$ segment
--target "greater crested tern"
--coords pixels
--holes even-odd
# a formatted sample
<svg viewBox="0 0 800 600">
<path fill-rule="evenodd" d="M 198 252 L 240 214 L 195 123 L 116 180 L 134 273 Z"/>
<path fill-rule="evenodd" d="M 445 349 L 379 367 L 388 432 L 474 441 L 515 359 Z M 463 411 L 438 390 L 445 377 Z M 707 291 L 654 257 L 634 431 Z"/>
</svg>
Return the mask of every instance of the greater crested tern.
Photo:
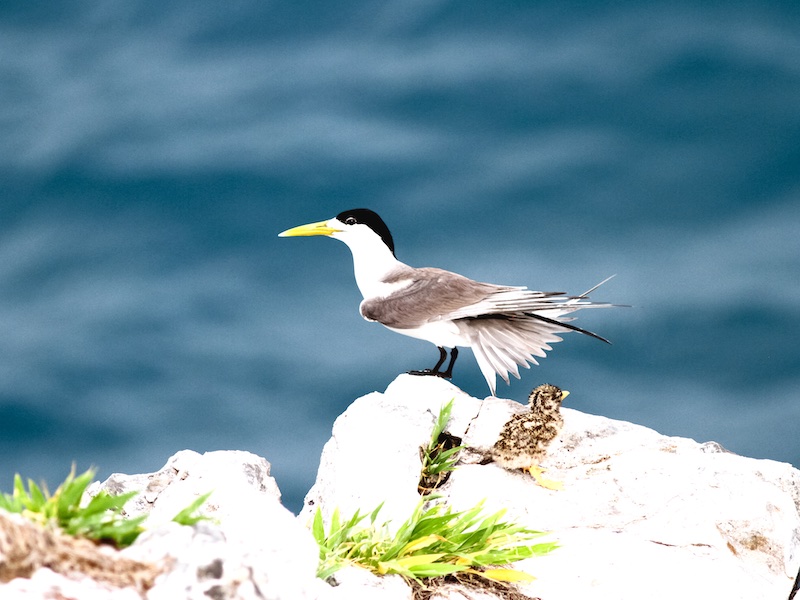
<svg viewBox="0 0 800 600">
<path fill-rule="evenodd" d="M 280 233 L 281 237 L 304 236 L 328 236 L 343 242 L 351 249 L 356 282 L 363 297 L 359 311 L 365 320 L 379 322 L 390 330 L 435 344 L 441 354 L 433 369 L 408 372 L 415 375 L 432 375 L 450 379 L 459 347 L 471 347 L 493 397 L 496 393 L 496 374 L 509 384 L 509 373 L 520 379 L 518 365 L 529 369 L 529 363 L 538 364 L 536 357 L 545 357 L 545 351 L 553 350 L 549 344 L 560 341 L 557 333 L 576 331 L 608 343 L 606 339 L 596 334 L 567 323 L 572 318 L 562 318 L 567 314 L 583 308 L 603 308 L 615 305 L 588 301 L 588 295 L 608 279 L 578 296 L 568 296 L 561 292 L 540 292 L 517 286 L 507 286 L 478 282 L 458 274 L 437 268 L 413 268 L 397 259 L 392 235 L 383 220 L 373 211 L 361 208 L 344 211 L 332 219 L 291 228 Z M 447 357 L 446 347 L 452 349 L 446 370 L 440 371 Z"/>
</svg>

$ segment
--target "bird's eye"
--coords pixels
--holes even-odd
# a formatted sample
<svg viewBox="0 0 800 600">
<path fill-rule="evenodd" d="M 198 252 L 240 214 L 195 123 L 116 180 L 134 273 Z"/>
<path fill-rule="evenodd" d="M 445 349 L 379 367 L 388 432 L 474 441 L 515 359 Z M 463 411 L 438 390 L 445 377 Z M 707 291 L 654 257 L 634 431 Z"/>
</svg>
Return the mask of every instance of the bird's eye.
<svg viewBox="0 0 800 600">
<path fill-rule="evenodd" d="M 345 219 L 345 224 L 349 225 L 353 225 L 357 224 L 357 221 L 355 217 L 351 216 Z"/>
</svg>

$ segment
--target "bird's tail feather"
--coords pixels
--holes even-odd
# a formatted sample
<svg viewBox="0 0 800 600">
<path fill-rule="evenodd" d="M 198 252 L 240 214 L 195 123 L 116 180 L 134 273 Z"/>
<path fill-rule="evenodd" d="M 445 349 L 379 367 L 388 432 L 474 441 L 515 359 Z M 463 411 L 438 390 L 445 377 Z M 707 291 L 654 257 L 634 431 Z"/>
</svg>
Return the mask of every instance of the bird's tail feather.
<svg viewBox="0 0 800 600">
<path fill-rule="evenodd" d="M 456 317 L 455 322 L 463 325 L 462 333 L 469 333 L 472 348 L 479 366 L 493 396 L 496 392 L 496 376 L 499 375 L 508 385 L 509 373 L 519 378 L 519 365 L 529 369 L 530 364 L 538 364 L 536 357 L 542 358 L 553 348 L 549 345 L 562 340 L 557 334 L 572 331 L 578 332 L 606 343 L 611 341 L 595 333 L 569 323 L 574 318 L 564 316 L 584 308 L 603 308 L 617 306 L 609 303 L 589 301 L 588 295 L 615 276 L 611 275 L 579 296 L 565 297 L 558 293 L 530 292 L 524 288 L 515 288 L 499 292 L 477 317 L 474 313 L 474 306 L 470 307 L 471 314 Z M 553 316 L 544 316 L 544 311 Z"/>
<path fill-rule="evenodd" d="M 524 313 L 528 316 L 544 322 L 552 324 L 569 330 L 578 332 L 589 336 L 609 344 L 612 344 L 609 340 L 597 334 L 566 322 L 549 318 L 537 313 Z"/>
<path fill-rule="evenodd" d="M 509 373 L 520 379 L 518 365 L 527 368 L 532 364 L 539 364 L 535 357 L 546 357 L 546 351 L 553 349 L 549 345 L 562 340 L 556 333 L 570 330 L 570 328 L 550 319 L 535 319 L 520 317 L 512 319 L 472 320 L 469 325 L 472 339 L 471 345 L 480 369 L 494 397 L 496 393 L 496 374 L 509 384 Z"/>
<path fill-rule="evenodd" d="M 576 297 L 581 299 L 586 298 L 592 293 L 607 282 L 616 276 L 616 274 L 613 274 L 600 282 L 588 290 Z"/>
</svg>

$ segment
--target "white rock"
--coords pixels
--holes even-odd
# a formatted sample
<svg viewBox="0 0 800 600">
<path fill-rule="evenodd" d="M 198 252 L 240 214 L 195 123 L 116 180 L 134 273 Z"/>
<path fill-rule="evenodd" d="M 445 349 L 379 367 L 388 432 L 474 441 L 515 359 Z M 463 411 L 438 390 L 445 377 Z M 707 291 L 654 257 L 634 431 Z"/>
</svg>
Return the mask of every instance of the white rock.
<svg viewBox="0 0 800 600">
<path fill-rule="evenodd" d="M 440 490 L 455 509 L 466 509 L 485 499 L 487 513 L 506 508 L 506 519 L 548 532 L 562 547 L 548 555 L 526 561 L 521 566 L 537 578 L 524 592 L 552 600 L 584 598 L 663 599 L 787 600 L 800 564 L 800 473 L 788 464 L 746 458 L 722 451 L 717 444 L 664 436 L 644 427 L 565 409 L 565 428 L 544 462 L 548 477 L 564 482 L 565 490 L 556 492 L 539 487 L 527 474 L 507 471 L 495 465 L 463 464 Z M 345 517 L 357 509 L 368 512 L 385 499 L 383 518 L 405 519 L 419 500 L 416 493 L 420 464 L 418 447 L 427 442 L 435 415 L 444 402 L 456 397 L 450 431 L 472 446 L 488 448 L 512 413 L 526 409 L 518 403 L 496 399 L 476 400 L 438 378 L 401 376 L 383 394 L 373 393 L 354 402 L 336 422 L 331 439 L 324 448 L 319 475 L 307 499 L 304 515 L 321 503 L 325 516 L 338 506 Z"/>
<path fill-rule="evenodd" d="M 139 488 L 144 493 L 135 509 L 150 512 L 147 524 L 150 529 L 123 553 L 131 558 L 150 561 L 168 560 L 171 564 L 169 571 L 160 577 L 148 594 L 148 600 L 198 599 L 242 599 L 270 598 L 290 600 L 318 598 L 329 586 L 316 578 L 318 548 L 309 530 L 298 523 L 294 515 L 280 504 L 280 492 L 269 472 L 269 462 L 247 452 L 210 452 L 203 455 L 187 450 L 174 455 L 158 473 L 141 476 L 112 475 L 101 487 L 115 493 Z M 172 517 L 199 496 L 214 490 L 202 512 L 213 518 L 214 522 L 202 522 L 193 527 L 183 527 L 171 522 Z"/>
<path fill-rule="evenodd" d="M 339 573 L 339 585 L 332 587 L 316 577 L 319 550 L 309 530 L 289 511 L 280 504 L 280 491 L 269 473 L 269 462 L 246 452 L 210 452 L 202 455 L 186 449 L 171 457 L 165 466 L 155 473 L 135 475 L 114 474 L 102 483 L 91 486 L 90 496 L 102 489 L 114 494 L 132 491 L 141 493 L 125 507 L 130 517 L 148 513 L 147 530 L 122 555 L 135 560 L 166 565 L 165 571 L 147 593 L 147 600 L 349 600 L 409 600 L 411 590 L 400 577 L 379 578 L 359 569 L 346 569 Z M 123 600 L 134 600 L 140 597 L 133 589 L 114 589 L 86 578 L 76 582 L 41 568 L 31 579 L 18 579 L 0 586 L 0 599 L 69 598 Z M 201 494 L 214 490 L 201 512 L 215 519 L 188 527 L 172 522 L 173 517 Z"/>
<path fill-rule="evenodd" d="M 335 573 L 333 578 L 335 587 L 329 587 L 324 597 L 325 600 L 412 600 L 412 590 L 399 575 L 378 576 L 365 569 L 357 567 L 346 567 Z"/>
<path fill-rule="evenodd" d="M 452 507 L 460 511 L 485 500 L 486 513 L 506 509 L 505 519 L 550 532 L 546 538 L 562 544 L 555 552 L 517 564 L 537 578 L 522 591 L 547 600 L 668 600 L 787 600 L 800 564 L 800 472 L 786 464 L 746 458 L 727 453 L 715 444 L 664 436 L 644 427 L 564 409 L 565 428 L 543 463 L 549 478 L 563 481 L 565 490 L 557 492 L 538 487 L 527 474 L 479 464 L 480 453 L 467 451 L 447 484 L 438 490 Z M 439 378 L 401 376 L 383 392 L 357 399 L 335 422 L 331 440 L 325 445 L 316 482 L 298 518 L 283 507 L 267 461 L 246 452 L 178 452 L 159 472 L 142 475 L 113 475 L 101 487 L 115 493 L 138 489 L 142 494 L 128 505 L 130 515 L 149 513 L 149 530 L 122 554 L 131 558 L 169 565 L 146 596 L 148 600 L 409 600 L 412 589 L 398 576 L 378 577 L 356 567 L 337 572 L 335 588 L 315 578 L 319 552 L 307 525 L 319 506 L 327 519 L 336 507 L 347 517 L 357 510 L 367 514 L 384 502 L 379 522 L 390 519 L 396 528 L 420 502 L 417 490 L 421 467 L 419 447 L 427 443 L 436 417 L 444 403 L 456 399 L 448 431 L 473 448 L 489 448 L 512 413 L 527 410 L 519 403 L 491 398 L 479 401 Z M 111 589 L 87 579 L 75 582 L 42 568 L 31 578 L 0 585 L 1 599 L 65 598 L 131 600 L 139 597 L 133 590 Z M 174 515 L 208 490 L 214 492 L 203 511 L 218 521 L 184 527 L 170 521 Z M 450 588 L 439 595 L 450 600 L 463 597 Z"/>
<path fill-rule="evenodd" d="M 255 543 L 240 543 L 229 541 L 217 526 L 201 523 L 194 527 L 185 527 L 172 523 L 142 535 L 135 545 L 123 552 L 129 556 L 140 560 L 165 558 L 170 561 L 170 569 L 156 580 L 156 584 L 147 595 L 147 600 L 169 600 L 180 599 L 205 600 L 209 598 L 237 600 L 259 600 L 264 598 L 309 600 L 319 598 L 329 586 L 317 578 L 305 568 L 306 557 L 291 554 L 294 542 L 278 534 L 271 540 L 262 540 L 261 546 Z M 278 558 L 274 547 L 265 549 L 263 543 L 273 546 L 286 541 L 287 552 Z"/>
<path fill-rule="evenodd" d="M 379 520 L 390 520 L 396 527 L 409 516 L 421 499 L 416 490 L 420 477 L 420 446 L 428 443 L 436 419 L 443 404 L 456 397 L 459 408 L 450 430 L 453 435 L 462 436 L 474 415 L 469 412 L 479 413 L 481 403 L 441 378 L 401 375 L 383 394 L 375 392 L 358 399 L 335 421 L 331 439 L 324 445 L 316 482 L 307 495 L 299 517 L 303 523 L 309 522 L 317 507 L 321 505 L 327 521 L 334 508 L 338 508 L 342 515 L 353 515 L 357 509 L 368 514 L 383 502 Z"/>
<path fill-rule="evenodd" d="M 30 579 L 18 578 L 0 586 L 0 597 L 4 600 L 66 600 L 70 599 L 91 600 L 141 600 L 141 596 L 132 588 L 119 589 L 111 586 L 96 582 L 88 578 L 74 580 L 54 572 L 48 568 L 41 568 L 36 571 Z"/>
<path fill-rule="evenodd" d="M 189 450 L 184 450 L 174 454 L 158 472 L 138 475 L 112 474 L 103 484 L 96 484 L 90 490 L 90 495 L 103 488 L 114 495 L 134 490 L 141 493 L 126 505 L 126 512 L 132 516 L 147 513 L 149 527 L 170 521 L 176 514 L 202 494 L 213 492 L 201 512 L 228 524 L 231 517 L 235 519 L 241 515 L 239 508 L 245 499 L 280 506 L 280 491 L 270 472 L 270 465 L 265 459 L 244 451 L 219 451 L 202 454 Z M 234 520 L 231 529 L 238 529 Z"/>
</svg>

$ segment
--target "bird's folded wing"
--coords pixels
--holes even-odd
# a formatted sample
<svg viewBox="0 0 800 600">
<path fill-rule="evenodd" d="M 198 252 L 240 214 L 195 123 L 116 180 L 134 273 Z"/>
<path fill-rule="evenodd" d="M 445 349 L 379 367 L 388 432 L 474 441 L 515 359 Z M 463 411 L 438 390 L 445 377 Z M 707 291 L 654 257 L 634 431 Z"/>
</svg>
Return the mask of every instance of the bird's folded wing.
<svg viewBox="0 0 800 600">
<path fill-rule="evenodd" d="M 586 296 L 568 296 L 561 292 L 543 292 L 530 290 L 525 287 L 503 286 L 478 282 L 458 274 L 435 268 L 409 268 L 396 271 L 382 283 L 399 284 L 398 289 L 386 297 L 366 299 L 361 303 L 361 313 L 366 319 L 379 322 L 386 326 L 401 329 L 415 328 L 434 321 L 445 321 L 494 315 L 546 311 L 549 317 L 557 318 L 584 307 L 607 307 L 611 304 L 590 302 Z"/>
<path fill-rule="evenodd" d="M 361 313 L 367 319 L 379 322 L 386 326 L 401 329 L 415 328 L 433 321 L 451 319 L 449 315 L 479 302 L 497 290 L 509 288 L 476 282 L 457 274 L 435 268 L 406 269 L 398 272 L 383 282 L 389 284 L 402 284 L 396 291 L 385 297 L 365 299 L 361 305 Z"/>
<path fill-rule="evenodd" d="M 594 307 L 592 308 L 612 306 L 609 304 L 592 302 L 583 296 L 577 297 L 568 296 L 561 292 L 542 292 L 530 290 L 523 288 L 500 288 L 475 303 L 458 308 L 447 315 L 447 319 L 472 318 L 488 315 L 522 313 L 529 313 L 543 311 L 555 311 L 546 313 L 553 318 L 572 312 L 581 308 Z"/>
</svg>

